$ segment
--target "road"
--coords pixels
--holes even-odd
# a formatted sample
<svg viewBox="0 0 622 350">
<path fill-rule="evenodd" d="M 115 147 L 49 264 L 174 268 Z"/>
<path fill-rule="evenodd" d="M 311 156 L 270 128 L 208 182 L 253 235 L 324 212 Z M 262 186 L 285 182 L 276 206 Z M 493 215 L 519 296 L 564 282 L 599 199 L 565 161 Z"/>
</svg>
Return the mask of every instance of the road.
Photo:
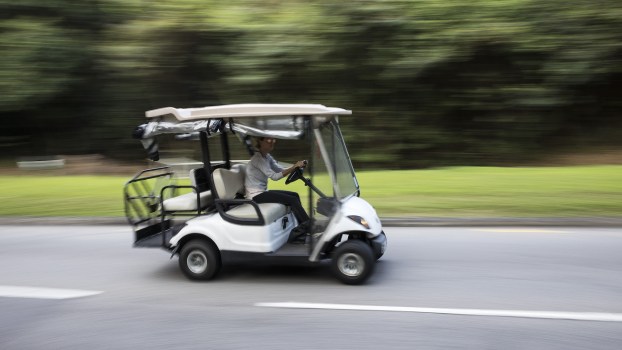
<svg viewBox="0 0 622 350">
<path fill-rule="evenodd" d="M 386 227 L 389 244 L 387 252 L 377 265 L 375 273 L 365 286 L 345 286 L 336 281 L 326 267 L 232 266 L 225 268 L 215 281 L 197 283 L 186 280 L 178 269 L 177 259 L 158 249 L 136 249 L 131 247 L 131 229 L 121 226 L 0 226 L 0 349 L 374 349 L 622 349 L 622 230 L 610 228 L 493 228 L 489 227 L 411 228 Z"/>
</svg>

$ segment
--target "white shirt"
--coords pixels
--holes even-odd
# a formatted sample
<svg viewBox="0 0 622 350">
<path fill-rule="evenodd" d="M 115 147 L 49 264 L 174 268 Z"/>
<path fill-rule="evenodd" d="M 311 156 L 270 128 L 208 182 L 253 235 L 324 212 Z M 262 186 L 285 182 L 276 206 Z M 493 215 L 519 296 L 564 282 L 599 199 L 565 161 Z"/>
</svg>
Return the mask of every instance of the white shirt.
<svg viewBox="0 0 622 350">
<path fill-rule="evenodd" d="M 255 196 L 263 192 L 267 191 L 267 184 L 268 178 L 276 181 L 284 177 L 282 173 L 285 169 L 278 165 L 274 158 L 269 153 L 264 157 L 260 152 L 256 152 L 251 158 L 246 167 L 245 175 L 245 195 L 247 199 L 251 199 Z"/>
</svg>

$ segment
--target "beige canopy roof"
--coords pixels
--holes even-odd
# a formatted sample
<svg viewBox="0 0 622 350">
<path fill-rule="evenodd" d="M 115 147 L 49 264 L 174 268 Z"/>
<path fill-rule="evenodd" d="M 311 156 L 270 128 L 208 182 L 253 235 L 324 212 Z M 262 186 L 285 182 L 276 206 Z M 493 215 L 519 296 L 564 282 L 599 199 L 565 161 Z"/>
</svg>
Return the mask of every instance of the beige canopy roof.
<svg viewBox="0 0 622 350">
<path fill-rule="evenodd" d="M 281 116 L 316 115 L 350 115 L 352 112 L 348 110 L 316 104 L 234 104 L 230 105 L 211 106 L 199 108 L 181 108 L 167 107 L 146 111 L 146 118 L 155 118 L 168 115 L 172 115 L 179 121 L 188 121 L 215 118 L 233 118 L 256 117 Z"/>
</svg>

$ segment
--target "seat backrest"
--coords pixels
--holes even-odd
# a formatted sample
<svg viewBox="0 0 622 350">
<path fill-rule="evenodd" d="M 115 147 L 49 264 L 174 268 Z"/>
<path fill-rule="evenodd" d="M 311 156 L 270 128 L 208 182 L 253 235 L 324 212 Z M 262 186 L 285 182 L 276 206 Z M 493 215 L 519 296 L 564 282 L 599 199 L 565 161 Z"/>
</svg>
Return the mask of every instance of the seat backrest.
<svg viewBox="0 0 622 350">
<path fill-rule="evenodd" d="M 217 198 L 222 199 L 234 199 L 238 193 L 244 193 L 244 179 L 245 171 L 243 164 L 237 164 L 230 169 L 230 170 L 222 168 L 215 169 L 212 174 L 213 178 L 214 188 Z"/>
<path fill-rule="evenodd" d="M 203 192 L 209 190 L 209 185 L 205 170 L 204 168 L 198 168 L 194 169 L 191 169 L 189 175 L 191 182 L 192 186 L 196 187 L 198 192 Z"/>
</svg>

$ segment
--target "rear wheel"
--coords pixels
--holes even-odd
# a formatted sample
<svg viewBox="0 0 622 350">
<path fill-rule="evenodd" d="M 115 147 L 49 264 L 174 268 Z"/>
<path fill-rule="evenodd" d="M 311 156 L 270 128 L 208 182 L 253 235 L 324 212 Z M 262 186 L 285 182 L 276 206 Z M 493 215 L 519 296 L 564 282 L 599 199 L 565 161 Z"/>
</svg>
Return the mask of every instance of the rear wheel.
<svg viewBox="0 0 622 350">
<path fill-rule="evenodd" d="M 364 242 L 359 240 L 349 240 L 337 247 L 334 252 L 331 264 L 331 268 L 336 278 L 346 284 L 354 285 L 363 283 L 372 273 L 375 263 L 375 259 L 374 254 L 370 246 Z"/>
<path fill-rule="evenodd" d="M 189 279 L 196 280 L 208 280 L 214 277 L 220 269 L 221 264 L 220 255 L 217 249 L 212 243 L 205 240 L 192 240 L 184 245 L 179 256 L 179 262 L 181 270 Z"/>
</svg>

